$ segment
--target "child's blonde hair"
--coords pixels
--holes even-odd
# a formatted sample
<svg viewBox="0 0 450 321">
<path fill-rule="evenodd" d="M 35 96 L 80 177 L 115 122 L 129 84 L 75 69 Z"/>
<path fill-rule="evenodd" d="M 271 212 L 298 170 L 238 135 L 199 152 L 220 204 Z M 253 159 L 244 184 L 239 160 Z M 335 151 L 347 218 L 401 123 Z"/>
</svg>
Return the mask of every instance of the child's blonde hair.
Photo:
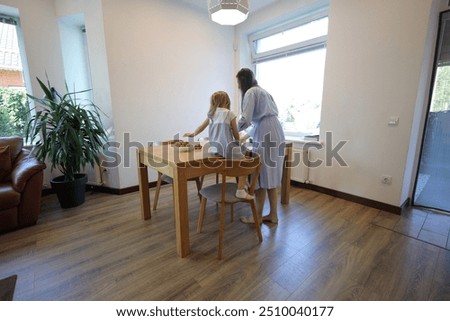
<svg viewBox="0 0 450 321">
<path fill-rule="evenodd" d="M 217 91 L 212 94 L 210 101 L 210 108 L 208 114 L 208 116 L 213 116 L 215 112 L 218 107 L 229 109 L 230 109 L 230 99 L 227 93 L 223 91 Z"/>
</svg>

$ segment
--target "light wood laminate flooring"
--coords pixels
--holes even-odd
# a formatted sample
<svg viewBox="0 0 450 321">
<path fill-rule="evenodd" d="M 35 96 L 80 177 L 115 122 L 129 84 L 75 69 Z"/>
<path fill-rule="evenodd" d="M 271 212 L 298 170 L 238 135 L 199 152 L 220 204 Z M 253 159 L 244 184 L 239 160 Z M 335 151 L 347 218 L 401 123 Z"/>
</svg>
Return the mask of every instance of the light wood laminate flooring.
<svg viewBox="0 0 450 321">
<path fill-rule="evenodd" d="M 42 213 L 36 226 L 0 235 L 0 279 L 13 274 L 18 275 L 14 300 L 450 300 L 450 257 L 448 233 L 442 226 L 450 221 L 446 215 L 427 223 L 430 212 L 414 210 L 403 216 L 388 213 L 313 191 L 292 187 L 290 205 L 279 205 L 279 225 L 262 224 L 263 242 L 258 243 L 254 227 L 240 223 L 239 216 L 250 214 L 248 204 L 236 205 L 235 220 L 231 223 L 228 214 L 225 228 L 223 261 L 217 260 L 218 209 L 214 203 L 207 206 L 203 232 L 199 234 L 195 232 L 199 209 L 195 186 L 191 185 L 189 198 L 191 255 L 186 258 L 177 257 L 176 251 L 171 186 L 162 187 L 158 208 L 147 222 L 140 219 L 139 194 L 113 195 L 87 192 L 85 203 L 77 208 L 61 209 L 54 194 L 43 197 Z M 442 237 L 426 235 L 431 230 Z"/>
</svg>

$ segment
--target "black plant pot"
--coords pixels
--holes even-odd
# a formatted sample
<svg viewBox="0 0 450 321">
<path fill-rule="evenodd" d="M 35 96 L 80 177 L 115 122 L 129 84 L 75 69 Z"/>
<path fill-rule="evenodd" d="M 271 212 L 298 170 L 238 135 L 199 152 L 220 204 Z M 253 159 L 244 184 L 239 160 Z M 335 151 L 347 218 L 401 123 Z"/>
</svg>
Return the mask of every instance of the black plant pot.
<svg viewBox="0 0 450 321">
<path fill-rule="evenodd" d="M 75 207 L 84 203 L 85 199 L 85 192 L 87 180 L 87 174 L 75 174 L 75 181 L 66 181 L 64 176 L 59 176 L 51 180 L 51 185 L 53 189 L 56 193 L 60 204 L 62 208 L 68 208 Z"/>
</svg>

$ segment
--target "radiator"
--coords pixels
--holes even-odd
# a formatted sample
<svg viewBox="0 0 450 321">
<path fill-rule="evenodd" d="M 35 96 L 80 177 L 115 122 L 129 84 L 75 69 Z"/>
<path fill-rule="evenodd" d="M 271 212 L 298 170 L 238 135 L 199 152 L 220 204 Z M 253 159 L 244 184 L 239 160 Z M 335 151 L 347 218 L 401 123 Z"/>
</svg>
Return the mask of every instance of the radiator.
<svg viewBox="0 0 450 321">
<path fill-rule="evenodd" d="M 293 148 L 292 151 L 291 176 L 291 180 L 299 182 L 309 184 L 309 153 L 307 149 L 303 149 Z"/>
<path fill-rule="evenodd" d="M 100 167 L 96 164 L 93 166 L 89 166 L 91 165 L 86 166 L 84 172 L 86 173 L 88 180 L 87 184 L 92 185 L 103 185 L 102 171 Z"/>
</svg>

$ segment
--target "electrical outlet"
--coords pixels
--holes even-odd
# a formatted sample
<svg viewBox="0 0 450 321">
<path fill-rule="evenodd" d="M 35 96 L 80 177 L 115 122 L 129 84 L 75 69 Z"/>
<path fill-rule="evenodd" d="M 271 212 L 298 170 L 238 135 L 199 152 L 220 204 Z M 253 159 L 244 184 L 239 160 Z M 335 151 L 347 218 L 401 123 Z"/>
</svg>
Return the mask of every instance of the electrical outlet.
<svg viewBox="0 0 450 321">
<path fill-rule="evenodd" d="M 389 185 L 392 183 L 392 176 L 388 175 L 382 175 L 381 180 L 382 184 Z"/>
</svg>

